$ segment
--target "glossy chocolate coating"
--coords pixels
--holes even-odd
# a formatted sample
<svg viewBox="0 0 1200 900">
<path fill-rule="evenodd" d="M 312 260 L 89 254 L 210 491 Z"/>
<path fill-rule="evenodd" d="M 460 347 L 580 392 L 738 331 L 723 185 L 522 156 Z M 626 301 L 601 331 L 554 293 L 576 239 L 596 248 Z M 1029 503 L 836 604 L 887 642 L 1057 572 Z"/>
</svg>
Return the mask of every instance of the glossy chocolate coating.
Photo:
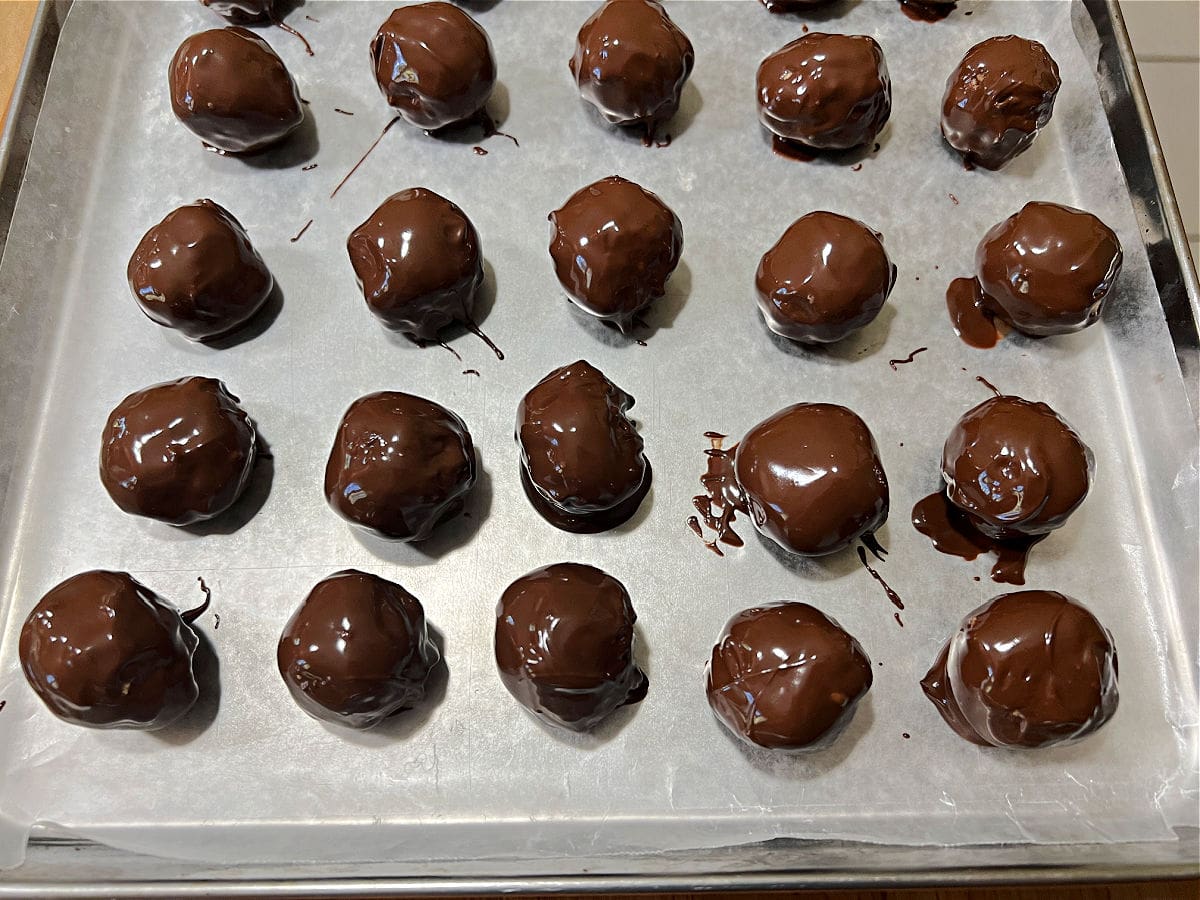
<svg viewBox="0 0 1200 900">
<path fill-rule="evenodd" d="M 758 111 L 761 123 L 778 137 L 820 150 L 847 149 L 872 142 L 887 122 L 891 111 L 891 87 L 886 63 L 880 46 L 869 36 L 811 32 L 791 42 L 762 61 L 757 72 Z"/>
<path fill-rule="evenodd" d="M 125 572 L 89 571 L 71 577 L 48 592 L 28 616 L 20 633 L 19 652 L 22 668 L 31 687 L 54 714 L 71 723 L 100 728 L 158 729 L 173 723 L 192 707 L 199 693 L 193 670 L 193 656 L 199 641 L 187 617 Z"/>
<path fill-rule="evenodd" d="M 609 176 L 579 190 L 549 217 L 553 227 L 550 252 L 558 279 L 574 303 L 588 313 L 628 331 L 637 313 L 666 293 L 666 282 L 679 262 L 683 241 L 682 226 L 677 216 L 656 195 L 619 176 Z"/>
<path fill-rule="evenodd" d="M 397 7 L 380 27 L 369 49 L 376 81 L 387 101 L 410 124 L 431 131 L 471 119 L 483 113 L 496 79 L 496 66 L 490 41 L 486 32 L 471 16 L 449 3 L 430 2 Z"/>
<path fill-rule="evenodd" d="M 1079 739 L 1099 729 L 1112 717 L 1118 705 L 1117 658 L 1111 635 L 1081 603 L 1065 595 L 1050 591 L 1024 591 L 997 596 L 966 616 L 956 634 L 950 638 L 920 686 L 950 727 L 963 738 L 976 744 L 1015 748 L 1046 747 Z"/>
<path fill-rule="evenodd" d="M 352 232 L 346 244 L 350 259 L 368 307 L 385 325 L 419 340 L 434 340 L 442 329 L 454 323 L 470 323 L 476 294 L 484 279 L 479 235 L 470 220 L 458 206 L 427 188 L 411 188 L 392 195 Z"/>
<path fill-rule="evenodd" d="M 1093 452 L 1058 414 L 1047 405 L 1011 396 L 992 397 L 967 412 L 956 424 L 943 448 L 942 469 L 948 500 L 967 514 L 973 525 L 989 537 L 1000 539 L 1042 535 L 1062 526 L 1087 495 L 1094 466 Z"/>
<path fill-rule="evenodd" d="M 216 517 L 234 503 L 248 484 L 256 455 L 256 427 L 221 381 L 211 378 L 192 376 L 148 387 L 128 395 L 110 414 L 105 428 L 100 455 L 100 480 L 113 501 L 125 512 L 181 526 Z"/>
<path fill-rule="evenodd" d="M 457 415 L 432 401 L 400 392 L 385 391 L 362 396 L 351 405 L 342 418 L 325 470 L 324 490 L 331 507 L 346 520 L 383 537 L 405 542 L 426 540 L 438 524 L 460 513 L 477 477 L 475 451 L 467 427 Z"/>
<path fill-rule="evenodd" d="M 694 52 L 691 43 L 657 0 L 607 0 L 580 28 L 574 54 L 568 64 L 583 98 L 592 104 L 609 122 L 620 125 L 642 125 L 651 133 L 677 113 L 682 90 L 693 68 Z"/>
<path fill-rule="evenodd" d="M 401 586 L 376 576 L 351 569 L 330 575 L 315 586 L 285 626 L 277 648 L 278 669 L 297 704 L 311 716 L 359 729 L 371 728 L 394 713 L 416 706 L 424 699 L 427 677 L 440 660 L 440 652 L 429 636 L 422 604 Z"/>
<path fill-rule="evenodd" d="M 263 149 L 283 139 L 302 124 L 304 116 L 298 89 L 284 63 L 265 40 L 241 26 L 203 31 L 186 38 L 176 52 L 169 67 L 169 84 L 173 111 L 185 126 L 211 147 L 230 153 L 247 153 Z"/>
<path fill-rule="evenodd" d="M 736 477 L 751 517 L 758 530 L 788 551 L 805 556 L 827 555 L 850 546 L 854 541 L 877 530 L 886 521 L 889 505 L 888 484 L 874 439 L 864 421 L 846 407 L 821 403 L 800 403 L 785 408 L 752 428 L 738 445 L 734 461 Z"/>
<path fill-rule="evenodd" d="M 521 704 L 551 724 L 574 731 L 591 730 L 621 705 L 640 702 L 646 694 L 649 682 L 634 661 L 634 624 L 637 618 L 625 587 L 616 579 L 595 567 L 573 563 L 559 563 L 537 569 L 511 583 L 498 603 L 494 645 L 497 665 L 504 686 Z"/>
<path fill-rule="evenodd" d="M 218 14 L 237 25 L 259 24 L 271 21 L 274 12 L 275 0 L 199 0 L 203 5 Z"/>
<path fill-rule="evenodd" d="M 143 312 L 155 322 L 177 330 L 192 340 L 207 340 L 231 333 L 250 319 L 265 303 L 274 287 L 274 279 L 236 218 L 221 206 L 207 199 L 175 209 L 145 234 L 133 252 L 127 267 L 127 277 L 133 295 Z"/>
<path fill-rule="evenodd" d="M 552 371 L 522 398 L 517 411 L 516 437 L 520 448 L 522 478 L 534 507 L 550 523 L 569 531 L 598 532 L 617 526 L 633 515 L 650 487 L 652 472 L 643 452 L 645 443 L 626 413 L 635 400 L 607 379 L 603 373 L 582 359 Z"/>
<path fill-rule="evenodd" d="M 816 211 L 797 219 L 762 257 L 755 277 L 759 308 L 770 330 L 782 336 L 799 342 L 822 343 L 837 341 L 874 320 L 895 285 L 896 271 L 883 246 L 881 236 L 857 220 L 829 212 Z"/>
<path fill-rule="evenodd" d="M 722 724 L 739 740 L 772 750 L 794 751 L 820 749 L 833 742 L 851 720 L 857 703 L 866 694 L 873 681 L 870 661 L 860 644 L 831 618 L 810 605 L 797 602 L 778 602 L 744 610 L 730 619 L 713 651 L 707 670 L 706 690 L 708 702 Z"/>
<path fill-rule="evenodd" d="M 1061 82 L 1057 64 L 1040 43 L 1012 35 L 990 38 L 972 47 L 948 79 L 942 110 L 941 131 L 948 144 L 961 155 L 966 165 L 998 170 L 1029 147 L 1040 129 L 1048 123 Z"/>
<path fill-rule="evenodd" d="M 991 229 L 980 243 L 976 253 L 977 276 L 992 308 L 1020 331 L 1037 336 L 1063 334 L 1080 330 L 1098 320 L 1105 300 L 1120 271 L 1124 254 L 1116 234 L 1094 215 L 1062 205 L 1037 201 L 1027 203 L 1021 210 Z"/>
</svg>

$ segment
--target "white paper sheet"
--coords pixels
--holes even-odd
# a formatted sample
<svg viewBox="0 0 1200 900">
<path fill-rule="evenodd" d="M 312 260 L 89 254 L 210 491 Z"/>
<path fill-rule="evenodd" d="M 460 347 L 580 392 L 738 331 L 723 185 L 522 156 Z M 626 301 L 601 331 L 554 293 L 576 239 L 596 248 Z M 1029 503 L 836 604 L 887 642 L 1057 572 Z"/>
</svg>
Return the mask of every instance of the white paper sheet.
<svg viewBox="0 0 1200 900">
<path fill-rule="evenodd" d="M 261 32 L 291 66 L 315 122 L 315 135 L 257 161 L 209 154 L 170 114 L 166 64 L 185 35 L 221 22 L 197 3 L 78 2 L 66 23 L 0 280 L 9 316 L 53 313 L 59 321 L 36 363 L 45 369 L 0 530 L 5 621 L 0 669 L 0 857 L 19 862 L 27 827 L 40 821 L 133 850 L 198 860 L 415 859 L 620 853 L 723 845 L 786 836 L 900 843 L 1123 841 L 1171 838 L 1170 825 L 1196 819 L 1196 695 L 1177 610 L 1195 602 L 1195 559 L 1170 554 L 1166 535 L 1196 535 L 1195 429 L 1086 53 L 1073 33 L 1069 3 L 968 2 L 941 24 L 912 23 L 893 2 L 859 2 L 823 18 L 771 17 L 755 2 L 674 2 L 669 11 L 695 44 L 697 62 L 667 149 L 648 149 L 607 127 L 578 99 L 565 65 L 589 3 L 507 1 L 475 12 L 494 42 L 501 73 L 493 110 L 520 147 L 502 137 L 453 144 L 398 125 L 333 201 L 328 194 L 390 118 L 369 69 L 366 46 L 391 4 L 306 2 L 287 18 L 313 42 L 315 58 L 279 29 Z M 954 736 L 920 692 L 918 681 L 963 614 L 1005 588 L 988 581 L 989 562 L 943 557 L 907 523 L 912 504 L 937 486 L 940 445 L 957 416 L 987 396 L 977 373 L 1009 392 L 1052 403 L 1096 451 L 1097 486 L 1069 523 L 1033 551 L 1027 583 L 1080 597 L 1115 634 L 1122 704 L 1111 724 L 1076 746 L 1021 753 L 979 749 Z M 844 402 L 864 417 L 875 433 L 892 487 L 892 517 L 878 536 L 892 553 L 878 569 L 905 599 L 904 627 L 852 551 L 821 561 L 785 560 L 744 525 L 747 547 L 717 559 L 685 528 L 710 428 L 736 436 L 783 405 L 802 400 Z M 195 714 L 167 734 L 89 731 L 54 720 L 22 680 L 15 641 L 27 611 L 59 580 L 90 567 L 125 569 L 181 606 L 193 605 L 202 574 L 215 598 L 199 625 L 219 660 L 219 699 L 210 676 Z M 501 687 L 490 652 L 494 604 L 508 582 L 536 566 L 565 559 L 597 564 L 626 583 L 636 607 L 649 696 L 588 738 L 553 735 L 524 713 Z M 240 397 L 274 452 L 274 477 L 239 508 L 256 512 L 239 528 L 200 535 L 124 516 L 103 493 L 95 471 L 104 416 L 130 390 L 188 374 L 217 375 Z M 286 618 L 318 579 L 352 565 L 398 581 L 420 598 L 443 640 L 449 674 L 441 700 L 365 736 L 321 726 L 295 707 L 275 669 L 275 645 Z M 817 604 L 858 637 L 875 663 L 876 682 L 846 734 L 827 752 L 796 758 L 743 751 L 718 727 L 703 698 L 703 663 L 725 620 L 741 607 L 785 597 Z M 952 333 L 942 298 L 949 279 L 967 272 L 983 231 L 1033 198 L 1091 209 L 1119 232 L 1127 261 L 1104 323 L 1078 335 L 1039 341 L 1010 337 L 992 352 L 968 349 Z M 465 518 L 419 549 L 360 538 L 325 506 L 320 477 L 339 416 L 356 396 L 386 387 L 427 395 L 463 415 L 480 449 L 484 473 Z M 540 520 L 520 492 L 512 433 L 517 399 L 548 370 L 584 356 L 631 394 L 655 474 L 654 489 L 630 524 L 602 536 L 569 535 Z M 390 339 L 365 310 L 343 247 L 348 233 L 389 193 L 420 184 L 456 200 L 479 227 L 495 301 L 482 326 L 508 354 L 502 363 L 470 334 L 452 340 L 466 362 Z M 283 288 L 284 304 L 262 333 L 224 350 L 192 344 L 144 319 L 127 292 L 123 267 L 141 234 L 173 207 L 204 196 L 226 205 L 242 222 Z M 684 223 L 684 260 L 648 320 L 655 330 L 644 348 L 592 324 L 566 303 L 548 262 L 546 215 L 582 184 L 616 172 L 658 192 Z M 891 68 L 895 108 L 878 152 L 853 165 L 777 158 L 754 116 L 753 77 L 759 59 L 801 33 L 808 26 L 876 36 Z M 793 219 L 816 208 L 849 213 L 881 231 L 900 277 L 884 313 L 859 335 L 823 353 L 793 347 L 767 333 L 752 300 L 757 259 Z M 1029 151 L 1001 173 L 967 172 L 941 144 L 936 124 L 943 82 L 966 48 L 989 35 L 1015 32 L 1045 42 L 1065 76 L 1052 122 Z M 1153 432 L 1132 429 L 1132 411 L 1161 408 Z M 44 258 L 53 294 L 26 278 Z M 897 372 L 886 361 L 929 347 Z"/>
</svg>

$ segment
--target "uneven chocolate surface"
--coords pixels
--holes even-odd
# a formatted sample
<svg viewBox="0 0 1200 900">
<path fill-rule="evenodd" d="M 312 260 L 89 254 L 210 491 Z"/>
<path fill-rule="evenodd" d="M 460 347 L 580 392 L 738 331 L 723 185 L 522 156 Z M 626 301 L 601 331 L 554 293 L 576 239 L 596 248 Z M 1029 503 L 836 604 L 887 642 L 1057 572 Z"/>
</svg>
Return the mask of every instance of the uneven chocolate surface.
<svg viewBox="0 0 1200 900">
<path fill-rule="evenodd" d="M 266 302 L 275 284 L 272 276 L 235 216 L 211 200 L 203 199 L 175 209 L 143 236 L 129 260 L 127 271 L 129 286 L 142 311 L 153 321 L 177 330 L 192 340 L 206 340 L 228 334 L 247 322 Z"/>
<path fill-rule="evenodd" d="M 574 563 L 559 563 L 537 569 L 511 583 L 498 603 L 494 648 L 502 684 L 521 704 L 551 724 L 574 731 L 591 730 L 620 706 L 640 702 L 647 693 L 648 681 L 634 661 L 634 624 L 637 618 L 625 587 L 616 579 L 595 567 Z"/>
<path fill-rule="evenodd" d="M 409 124 L 432 131 L 486 114 L 485 106 L 496 81 L 496 65 L 488 34 L 471 16 L 448 2 L 428 2 L 396 8 L 379 29 L 370 46 L 370 56 L 376 80 L 386 100 Z"/>
<path fill-rule="evenodd" d="M 104 431 L 100 455 L 100 480 L 111 498 L 125 512 L 181 526 L 216 517 L 234 503 L 248 484 L 257 453 L 255 426 L 222 382 L 211 378 L 192 376 L 151 386 L 128 395 L 109 415 Z"/>
<path fill-rule="evenodd" d="M 1096 731 L 1112 717 L 1118 705 L 1117 658 L 1111 635 L 1081 603 L 1062 594 L 1050 591 L 1022 591 L 998 596 L 967 615 L 920 685 L 949 726 L 966 740 L 983 745 L 1017 748 L 1045 747 L 1076 740 Z"/>
<path fill-rule="evenodd" d="M 993 170 L 1001 168 L 1031 145 L 1039 130 L 1049 122 L 1060 83 L 1058 66 L 1042 44 L 1013 35 L 990 38 L 970 48 L 948 80 L 942 108 L 941 129 L 946 142 L 962 156 L 965 164 Z"/>
<path fill-rule="evenodd" d="M 484 277 L 479 235 L 468 217 L 457 205 L 430 190 L 417 187 L 393 194 L 353 231 L 346 244 L 350 259 L 368 307 L 384 324 L 417 340 L 434 340 L 442 329 L 454 323 L 470 324 L 476 296 Z"/>
<path fill-rule="evenodd" d="M 275 0 L 199 0 L 203 5 L 230 21 L 236 25 L 258 24 L 271 21 L 274 12 Z"/>
<path fill-rule="evenodd" d="M 1021 210 L 990 229 L 976 251 L 977 278 L 993 309 L 1020 331 L 1037 336 L 1063 334 L 1081 330 L 1096 321 L 1120 271 L 1124 256 L 1116 234 L 1093 214 L 1051 202 L 1028 202 Z"/>
<path fill-rule="evenodd" d="M 1087 495 L 1094 467 L 1093 453 L 1050 406 L 1012 396 L 993 397 L 970 410 L 958 421 L 945 442 L 942 459 L 942 474 L 948 499 L 966 514 L 977 529 L 991 537 L 1001 539 L 1042 535 L 1062 526 Z"/>
<path fill-rule="evenodd" d="M 755 276 L 759 307 L 769 329 L 784 337 L 800 342 L 823 343 L 837 341 L 874 320 L 895 284 L 896 268 L 886 253 L 880 236 L 861 222 L 832 212 L 816 211 L 797 219 L 762 257 Z"/>
<path fill-rule="evenodd" d="M 628 332 L 637 313 L 665 294 L 666 282 L 679 262 L 683 241 L 682 226 L 677 216 L 656 195 L 619 176 L 609 176 L 579 190 L 549 216 L 553 229 L 550 252 L 558 279 L 572 300 L 585 311 Z"/>
<path fill-rule="evenodd" d="M 350 405 L 340 423 L 325 471 L 324 490 L 330 506 L 346 520 L 386 538 L 404 542 L 426 540 L 438 524 L 460 513 L 478 476 L 474 447 L 466 426 L 456 414 L 434 402 L 405 393 L 386 391 L 363 396 Z"/>
<path fill-rule="evenodd" d="M 782 601 L 744 610 L 730 619 L 713 651 L 707 671 L 706 689 L 708 702 L 722 724 L 736 737 L 747 743 L 773 750 L 817 750 L 831 744 L 852 719 L 856 705 L 873 683 L 871 663 L 860 644 L 828 616 L 808 604 Z"/>
<path fill-rule="evenodd" d="M 297 704 L 313 717 L 360 729 L 371 728 L 394 713 L 416 706 L 424 699 L 427 678 L 442 656 L 430 637 L 422 604 L 401 586 L 377 576 L 350 569 L 330 575 L 315 586 L 285 626 L 277 648 L 278 669 Z"/>
<path fill-rule="evenodd" d="M 265 40 L 242 27 L 230 27 L 200 32 L 185 39 L 176 52 L 169 67 L 169 84 L 173 111 L 185 126 L 211 147 L 228 153 L 247 153 L 263 149 L 283 139 L 302 124 L 304 115 L 297 87 L 284 63 Z"/>
<path fill-rule="evenodd" d="M 192 707 L 199 693 L 193 670 L 193 656 L 199 641 L 190 624 L 207 606 L 183 614 L 125 572 L 96 571 L 77 574 L 51 589 L 30 613 L 20 633 L 19 652 L 22 668 L 31 687 L 55 715 L 74 724 L 100 728 L 158 729 L 173 723 Z"/>
<path fill-rule="evenodd" d="M 793 41 L 763 60 L 757 71 L 758 112 L 761 123 L 777 137 L 817 150 L 847 149 L 872 142 L 887 122 L 891 111 L 891 86 L 882 50 L 873 38 L 866 36 L 812 32 Z"/>
<path fill-rule="evenodd" d="M 573 532 L 593 533 L 616 527 L 634 514 L 649 489 L 653 474 L 643 451 L 645 443 L 626 413 L 635 400 L 607 379 L 602 372 L 581 359 L 551 372 L 522 398 L 517 411 L 516 437 L 520 448 L 522 482 L 535 509 L 554 526 Z"/>
<path fill-rule="evenodd" d="M 691 43 L 657 0 L 607 0 L 581 27 L 569 67 L 583 98 L 595 106 L 608 121 L 615 124 L 644 126 L 649 137 L 677 112 L 683 87 L 693 68 L 694 52 Z"/>
<path fill-rule="evenodd" d="M 845 407 L 821 403 L 800 403 L 785 408 L 752 428 L 737 447 L 733 466 L 741 493 L 757 529 L 788 551 L 806 556 L 819 556 L 842 550 L 864 535 L 870 536 L 886 521 L 889 504 L 888 484 L 874 439 L 862 419 Z"/>
</svg>

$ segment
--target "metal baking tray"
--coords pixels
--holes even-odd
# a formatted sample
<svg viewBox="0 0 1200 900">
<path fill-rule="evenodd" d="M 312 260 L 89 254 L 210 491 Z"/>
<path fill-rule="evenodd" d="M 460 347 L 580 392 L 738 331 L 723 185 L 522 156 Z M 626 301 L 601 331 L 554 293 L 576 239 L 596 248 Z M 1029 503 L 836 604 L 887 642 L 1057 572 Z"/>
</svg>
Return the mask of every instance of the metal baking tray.
<svg viewBox="0 0 1200 900">
<path fill-rule="evenodd" d="M 1178 840 L 1140 843 L 1070 844 L 1027 843 L 979 846 L 905 846 L 830 840 L 777 840 L 717 848 L 657 853 L 438 861 L 215 865 L 138 855 L 78 839 L 52 826 L 40 826 L 33 834 L 23 866 L 0 873 L 0 894 L 18 896 L 69 893 L 76 896 L 197 896 L 215 892 L 235 896 L 374 896 L 382 894 L 479 893 L 489 891 L 676 891 L 694 889 L 745 889 L 910 886 L 1120 880 L 1195 876 L 1200 858 L 1200 829 L 1176 828 Z M 1177 207 L 1116 0 L 1088 0 L 1073 7 L 1081 42 L 1099 37 L 1097 81 L 1140 228 L 1193 415 L 1197 412 L 1200 294 Z M 0 146 L 0 239 L 5 238 L 28 156 L 59 30 L 71 3 L 43 3 L 23 66 L 13 111 Z M 56 320 L 57 308 L 48 301 L 38 315 L 6 316 L 0 336 L 3 422 L 35 421 L 46 414 L 36 384 L 37 352 Z M 79 160 L 78 147 L 85 137 L 48 136 L 41 148 L 49 162 Z M 1195 682 L 1197 610 L 1186 605 L 1178 611 L 1179 633 L 1192 639 L 1182 654 L 1192 662 L 1187 675 Z M 17 434 L 0 430 L 0 496 L 13 497 L 9 482 Z M 1125 410 L 1132 430 L 1154 408 Z M 20 517 L 21 510 L 0 509 L 4 517 Z M 47 185 L 32 184 L 34 196 Z M 903 508 L 892 513 L 902 523 Z"/>
</svg>

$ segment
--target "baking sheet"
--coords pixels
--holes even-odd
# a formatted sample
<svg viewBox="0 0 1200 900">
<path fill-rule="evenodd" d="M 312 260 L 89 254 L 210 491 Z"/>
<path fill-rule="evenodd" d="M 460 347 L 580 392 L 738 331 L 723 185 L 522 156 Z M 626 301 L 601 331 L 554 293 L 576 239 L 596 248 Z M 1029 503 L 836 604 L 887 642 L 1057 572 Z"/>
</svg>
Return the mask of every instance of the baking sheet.
<svg viewBox="0 0 1200 900">
<path fill-rule="evenodd" d="M 616 853 L 731 844 L 785 835 L 913 844 L 1167 839 L 1196 813 L 1194 636 L 1181 631 L 1176 609 L 1196 601 L 1196 432 L 1085 53 L 1073 34 L 1068 3 L 977 3 L 937 26 L 909 22 L 891 3 L 858 3 L 822 27 L 877 36 L 892 68 L 896 107 L 878 153 L 853 166 L 775 158 L 755 121 L 751 84 L 758 60 L 800 32 L 801 19 L 767 16 L 753 2 L 672 3 L 672 15 L 695 43 L 698 62 L 668 149 L 648 149 L 605 128 L 576 97 L 564 64 L 589 3 L 507 2 L 477 12 L 495 44 L 501 72 L 494 110 L 522 146 L 491 137 L 486 157 L 398 126 L 332 202 L 327 195 L 389 119 L 367 67 L 365 45 L 391 4 L 307 2 L 289 18 L 314 42 L 315 58 L 278 30 L 263 33 L 291 66 L 316 124 L 299 143 L 251 163 L 208 154 L 171 116 L 163 72 L 179 39 L 218 22 L 195 3 L 78 3 L 66 23 L 26 179 L 42 203 L 19 201 L 0 276 L 7 318 L 59 305 L 58 325 L 32 361 L 46 371 L 34 421 L 26 424 L 0 533 L 5 611 L 0 722 L 0 854 L 18 862 L 29 824 L 41 821 L 129 849 L 199 860 L 404 859 Z M 1009 391 L 1052 403 L 1096 450 L 1098 487 L 1068 525 L 1035 550 L 1027 581 L 1083 598 L 1114 633 L 1121 658 L 1122 705 L 1111 725 L 1078 746 L 1018 754 L 969 747 L 942 725 L 916 683 L 962 614 L 1003 589 L 987 581 L 987 560 L 969 564 L 936 553 L 906 522 L 911 504 L 936 486 L 940 441 L 959 414 L 985 396 L 976 373 Z M 892 553 L 880 571 L 908 602 L 901 631 L 886 600 L 851 552 L 815 564 L 783 560 L 746 528 L 747 548 L 716 559 L 684 528 L 709 428 L 735 434 L 797 399 L 846 402 L 873 427 L 893 489 L 893 518 L 879 536 Z M 29 608 L 57 580 L 91 566 L 125 568 L 183 606 L 203 574 L 216 604 L 200 623 L 219 660 L 219 703 L 211 689 L 185 726 L 165 735 L 87 732 L 52 720 L 19 677 L 15 637 Z M 537 565 L 568 559 L 597 564 L 626 582 L 638 611 L 650 696 L 590 738 L 555 737 L 523 713 L 500 686 L 489 651 L 494 602 L 507 582 Z M 443 638 L 450 671 L 441 702 L 364 737 L 326 729 L 297 710 L 274 669 L 274 643 L 287 616 L 317 579 L 351 565 L 400 581 L 420 598 Z M 192 372 L 222 377 L 260 425 L 276 459 L 232 524 L 200 535 L 123 517 L 103 493 L 95 474 L 96 443 L 106 412 L 131 389 Z M 703 696 L 703 662 L 725 619 L 747 604 L 801 598 L 836 616 L 876 661 L 876 683 L 846 735 L 826 753 L 787 760 L 741 750 L 713 722 Z M 949 277 L 967 272 L 980 234 L 1032 197 L 1090 208 L 1119 232 L 1128 258 L 1104 325 L 1074 336 L 971 351 L 951 333 L 941 296 Z M 338 417 L 355 396 L 385 387 L 420 392 L 457 410 L 470 425 L 485 468 L 470 517 L 422 549 L 358 538 L 324 505 L 319 477 Z M 585 356 L 632 394 L 657 479 L 640 515 L 618 531 L 586 538 L 558 532 L 538 518 L 521 494 L 511 433 L 517 399 L 548 370 Z M 501 363 L 469 334 L 453 341 L 478 379 L 437 348 L 420 351 L 388 339 L 362 306 L 344 250 L 345 237 L 387 194 L 420 183 L 460 203 L 480 230 L 496 302 L 482 325 L 508 354 Z M 615 171 L 659 192 L 684 222 L 685 254 L 644 348 L 595 327 L 565 304 L 547 259 L 545 215 L 579 186 Z M 173 206 L 206 195 L 240 217 L 281 284 L 284 302 L 265 331 L 223 350 L 192 345 L 148 323 L 126 294 L 123 265 L 142 232 Z M 796 349 L 771 338 L 754 309 L 751 277 L 760 254 L 795 217 L 817 207 L 853 214 L 880 230 L 901 274 L 887 309 L 866 332 L 827 353 Z M 1045 42 L 1067 76 L 1052 123 L 1029 151 L 1000 175 L 964 172 L 937 139 L 936 114 L 944 75 L 972 42 L 1012 30 Z M 894 373 L 886 364 L 921 345 L 930 349 Z M 58 168 L 81 143 L 91 156 L 85 166 Z"/>
</svg>

